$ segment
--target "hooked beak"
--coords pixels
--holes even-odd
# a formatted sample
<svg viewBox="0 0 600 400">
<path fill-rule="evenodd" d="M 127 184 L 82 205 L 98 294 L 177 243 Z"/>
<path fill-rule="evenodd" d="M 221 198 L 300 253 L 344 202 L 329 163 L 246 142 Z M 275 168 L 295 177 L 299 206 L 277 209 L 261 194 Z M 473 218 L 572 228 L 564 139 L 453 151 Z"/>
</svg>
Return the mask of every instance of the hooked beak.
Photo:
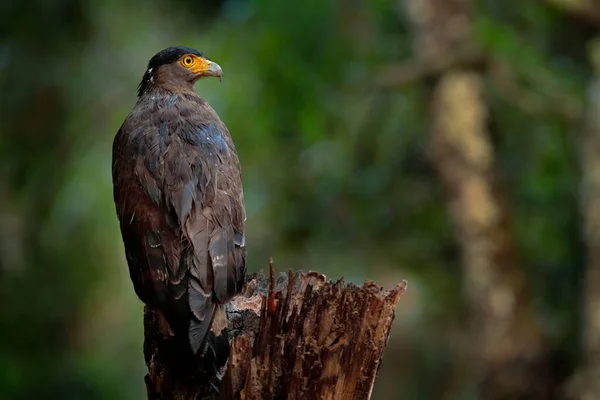
<svg viewBox="0 0 600 400">
<path fill-rule="evenodd" d="M 198 57 L 198 62 L 191 68 L 192 72 L 196 75 L 196 80 L 206 76 L 209 76 L 221 78 L 222 76 L 222 70 L 220 66 L 216 63 L 206 59 Z"/>
<path fill-rule="evenodd" d="M 217 63 L 209 61 L 209 65 L 205 73 L 205 75 L 210 76 L 221 78 L 222 76 L 222 68 Z"/>
</svg>

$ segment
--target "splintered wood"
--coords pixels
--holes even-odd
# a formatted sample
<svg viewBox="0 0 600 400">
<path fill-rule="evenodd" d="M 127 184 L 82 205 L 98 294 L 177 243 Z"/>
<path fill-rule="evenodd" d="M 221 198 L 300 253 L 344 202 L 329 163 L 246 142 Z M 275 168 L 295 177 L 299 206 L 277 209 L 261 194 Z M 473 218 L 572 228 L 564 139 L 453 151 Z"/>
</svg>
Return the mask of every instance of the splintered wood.
<svg viewBox="0 0 600 400">
<path fill-rule="evenodd" d="M 388 339 L 396 305 L 406 288 L 406 282 L 402 282 L 389 292 L 368 281 L 361 287 L 339 281 L 330 283 L 322 274 L 298 272 L 294 275 L 290 272 L 287 277 L 283 275 L 278 278 L 275 287 L 275 296 L 269 294 L 269 282 L 261 274 L 254 277 L 247 285 L 244 293 L 233 301 L 229 307 L 232 342 L 232 352 L 221 392 L 221 399 L 369 399 Z"/>
<path fill-rule="evenodd" d="M 275 283 L 271 267 L 271 280 L 260 274 L 250 277 L 242 293 L 227 305 L 231 351 L 225 375 L 188 370 L 182 359 L 173 356 L 169 335 L 165 330 L 159 314 L 145 309 L 145 337 L 144 352 L 149 373 L 145 376 L 149 400 L 239 399 L 244 400 L 294 399 L 303 400 L 361 400 L 370 398 L 394 317 L 394 308 L 406 289 L 406 281 L 387 291 L 368 281 L 361 287 L 339 281 L 330 283 L 323 275 L 314 272 L 280 275 Z"/>
</svg>

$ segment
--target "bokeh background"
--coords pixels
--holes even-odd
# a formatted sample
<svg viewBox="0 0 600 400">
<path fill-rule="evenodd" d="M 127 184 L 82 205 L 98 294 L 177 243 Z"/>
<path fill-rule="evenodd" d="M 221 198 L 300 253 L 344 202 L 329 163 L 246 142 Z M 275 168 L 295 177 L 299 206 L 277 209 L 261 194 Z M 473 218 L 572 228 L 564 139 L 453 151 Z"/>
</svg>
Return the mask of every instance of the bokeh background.
<svg viewBox="0 0 600 400">
<path fill-rule="evenodd" d="M 372 398 L 377 399 L 600 399 L 600 52 L 599 48 L 600 4 L 597 0 L 315 0 L 295 1 L 259 0 L 58 0 L 4 1 L 0 1 L 0 399 L 145 399 L 142 310 L 129 280 L 112 199 L 111 148 L 113 137 L 136 100 L 136 88 L 150 56 L 167 46 L 181 44 L 198 48 L 224 68 L 224 81 L 204 79 L 195 88 L 218 112 L 234 136 L 243 167 L 247 212 L 249 270 L 262 270 L 273 255 L 278 269 L 312 269 L 359 284 L 368 278 L 388 288 L 406 278 L 410 288 L 399 304 L 395 323 Z"/>
</svg>

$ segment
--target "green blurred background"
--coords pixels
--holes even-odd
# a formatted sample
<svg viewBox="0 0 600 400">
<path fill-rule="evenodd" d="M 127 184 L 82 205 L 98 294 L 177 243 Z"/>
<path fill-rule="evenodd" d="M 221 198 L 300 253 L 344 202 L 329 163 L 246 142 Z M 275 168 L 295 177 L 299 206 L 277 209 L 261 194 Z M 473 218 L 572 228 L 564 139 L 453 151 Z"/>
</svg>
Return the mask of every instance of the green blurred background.
<svg viewBox="0 0 600 400">
<path fill-rule="evenodd" d="M 580 149 L 594 151 L 596 107 L 595 41 L 600 23 L 600 5 L 593 0 L 481 0 L 307 0 L 302 2 L 267 0 L 130 0 L 95 0 L 0 1 L 0 399 L 145 399 L 142 309 L 130 283 L 112 198 L 111 148 L 114 135 L 136 100 L 136 88 L 149 58 L 164 47 L 180 44 L 197 48 L 224 68 L 223 81 L 205 79 L 195 89 L 215 108 L 232 133 L 242 162 L 247 212 L 248 270 L 263 270 L 272 255 L 277 269 L 312 269 L 359 284 L 369 278 L 387 288 L 406 278 L 410 289 L 398 305 L 396 320 L 372 398 L 377 399 L 459 399 L 496 398 L 485 393 L 486 380 L 477 375 L 489 360 L 472 356 L 481 330 L 471 322 L 486 319 L 468 283 L 479 265 L 469 260 L 469 238 L 456 211 L 452 180 L 439 179 L 447 170 L 443 151 L 432 150 L 432 137 L 443 127 L 444 111 L 435 105 L 440 80 L 451 71 L 466 71 L 477 79 L 481 92 L 475 109 L 485 109 L 479 137 L 491 147 L 494 157 L 493 172 L 501 183 L 493 193 L 503 205 L 516 263 L 506 276 L 502 261 L 490 262 L 497 275 L 519 284 L 517 308 L 527 310 L 543 352 L 532 356 L 544 368 L 543 378 L 533 373 L 530 381 L 547 389 L 543 395 L 524 390 L 501 398 L 600 398 L 586 372 L 600 360 L 592 339 L 600 328 L 589 322 L 600 310 L 594 304 L 596 260 L 587 249 L 595 249 L 594 205 L 594 153 L 582 158 Z M 469 110 L 473 103 L 456 95 L 449 104 Z M 512 357 L 518 360 L 529 357 L 518 351 Z M 528 334 L 518 328 L 517 339 Z"/>
</svg>

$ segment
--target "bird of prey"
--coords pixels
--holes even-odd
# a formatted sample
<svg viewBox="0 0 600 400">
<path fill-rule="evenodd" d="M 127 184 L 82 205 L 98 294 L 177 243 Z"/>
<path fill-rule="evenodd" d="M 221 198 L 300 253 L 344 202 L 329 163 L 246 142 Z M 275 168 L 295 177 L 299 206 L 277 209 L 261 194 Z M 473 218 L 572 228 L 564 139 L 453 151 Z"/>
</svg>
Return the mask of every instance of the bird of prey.
<svg viewBox="0 0 600 400">
<path fill-rule="evenodd" d="M 194 83 L 203 77 L 221 77 L 222 69 L 217 63 L 210 61 L 199 51 L 186 47 L 168 47 L 151 58 L 138 89 L 138 100 L 117 133 L 113 145 L 113 180 L 114 198 L 131 279 L 137 295 L 148 307 L 161 315 L 168 324 L 168 333 L 176 340 L 183 343 L 193 357 L 210 355 L 224 364 L 229 352 L 224 305 L 241 290 L 246 273 L 244 228 L 245 214 L 240 165 L 231 134 L 211 106 L 194 91 Z"/>
</svg>

